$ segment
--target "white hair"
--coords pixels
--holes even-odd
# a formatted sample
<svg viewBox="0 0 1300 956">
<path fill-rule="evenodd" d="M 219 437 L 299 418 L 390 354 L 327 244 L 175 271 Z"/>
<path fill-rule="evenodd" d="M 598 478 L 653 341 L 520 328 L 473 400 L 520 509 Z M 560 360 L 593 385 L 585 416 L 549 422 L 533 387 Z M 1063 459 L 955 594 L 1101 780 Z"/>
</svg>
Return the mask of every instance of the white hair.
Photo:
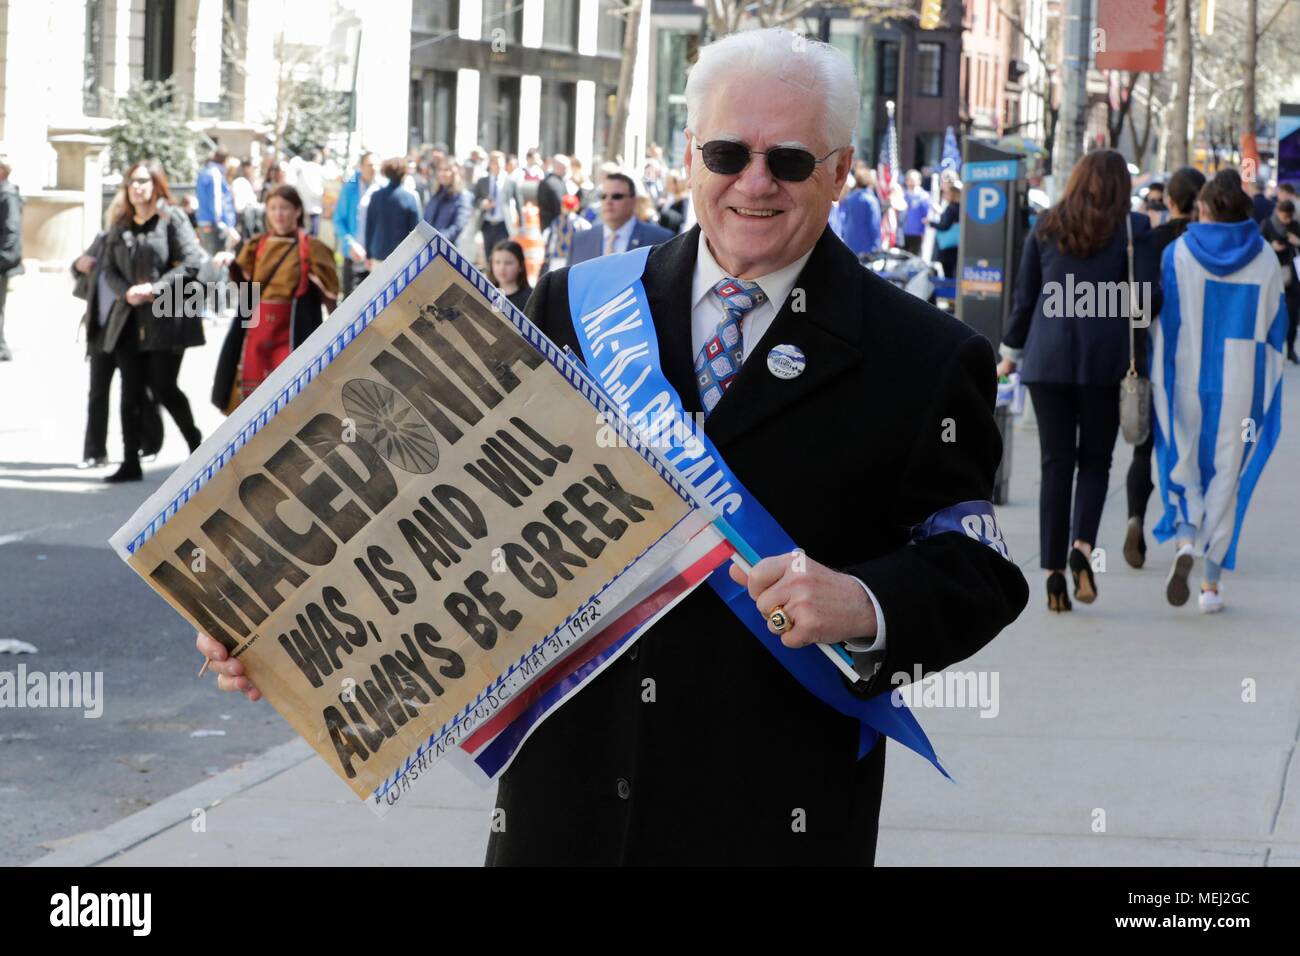
<svg viewBox="0 0 1300 956">
<path fill-rule="evenodd" d="M 773 76 L 806 92 L 810 100 L 821 104 L 824 111 L 827 141 L 831 147 L 851 146 L 860 108 L 858 81 L 851 62 L 843 52 L 826 43 L 805 38 L 784 28 L 773 27 L 746 31 L 730 35 L 701 49 L 697 62 L 690 70 L 686 83 L 687 129 L 694 134 L 705 115 L 708 101 L 721 84 L 756 75 Z"/>
</svg>

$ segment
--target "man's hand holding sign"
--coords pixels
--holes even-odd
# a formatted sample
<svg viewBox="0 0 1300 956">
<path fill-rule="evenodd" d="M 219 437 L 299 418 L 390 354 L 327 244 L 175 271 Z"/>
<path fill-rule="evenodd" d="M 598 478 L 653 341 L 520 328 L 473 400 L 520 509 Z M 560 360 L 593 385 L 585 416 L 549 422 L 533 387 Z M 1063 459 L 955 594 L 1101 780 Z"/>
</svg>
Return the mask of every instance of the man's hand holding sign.
<svg viewBox="0 0 1300 956">
<path fill-rule="evenodd" d="M 748 574 L 733 563 L 729 572 L 733 581 L 744 586 L 760 612 L 787 648 L 800 648 L 816 643 L 830 644 L 876 638 L 878 625 L 874 607 L 861 583 L 851 576 L 834 571 L 800 553 L 763 558 Z M 783 610 L 789 625 L 783 629 L 773 626 L 771 618 L 776 609 Z"/>
</svg>

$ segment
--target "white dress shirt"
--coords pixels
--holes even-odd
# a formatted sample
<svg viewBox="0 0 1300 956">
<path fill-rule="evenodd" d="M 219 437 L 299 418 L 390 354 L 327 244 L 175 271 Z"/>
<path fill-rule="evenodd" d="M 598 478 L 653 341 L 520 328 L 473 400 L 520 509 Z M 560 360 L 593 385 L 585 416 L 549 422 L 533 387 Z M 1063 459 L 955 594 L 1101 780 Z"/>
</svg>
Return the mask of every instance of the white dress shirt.
<svg viewBox="0 0 1300 956">
<path fill-rule="evenodd" d="M 717 332 L 717 328 L 724 315 L 721 299 L 713 291 L 713 287 L 728 275 L 716 261 L 701 231 L 692 284 L 691 336 L 693 356 L 697 356 L 707 343 Z M 746 280 L 756 282 L 768 300 L 750 310 L 742 320 L 743 361 L 748 361 L 784 305 L 811 254 L 810 250 L 797 260 L 774 272 Z M 859 579 L 854 578 L 862 585 L 874 608 L 878 627 L 876 639 L 869 649 L 873 651 L 884 650 L 885 644 L 886 624 L 880 604 L 869 587 Z M 769 346 L 781 343 L 771 342 Z"/>
<path fill-rule="evenodd" d="M 635 216 L 628 219 L 624 224 L 614 231 L 614 242 L 613 253 L 622 253 L 627 251 L 630 240 L 637 221 Z M 601 255 L 606 254 L 610 235 L 610 230 L 608 226 L 602 223 L 601 250 Z"/>
</svg>

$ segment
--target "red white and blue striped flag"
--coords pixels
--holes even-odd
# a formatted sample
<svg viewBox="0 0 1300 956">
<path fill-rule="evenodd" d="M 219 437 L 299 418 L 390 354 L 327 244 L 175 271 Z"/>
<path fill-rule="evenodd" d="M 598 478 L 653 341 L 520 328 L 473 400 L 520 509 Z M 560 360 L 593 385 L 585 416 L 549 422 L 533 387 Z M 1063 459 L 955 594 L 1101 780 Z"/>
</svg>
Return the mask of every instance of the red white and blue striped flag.
<svg viewBox="0 0 1300 956">
<path fill-rule="evenodd" d="M 877 187 L 879 194 L 881 210 L 881 245 L 885 250 L 897 246 L 898 221 L 893 194 L 902 192 L 899 183 L 899 153 L 893 101 L 886 103 L 887 113 L 887 125 L 881 146 L 877 170 Z"/>
</svg>

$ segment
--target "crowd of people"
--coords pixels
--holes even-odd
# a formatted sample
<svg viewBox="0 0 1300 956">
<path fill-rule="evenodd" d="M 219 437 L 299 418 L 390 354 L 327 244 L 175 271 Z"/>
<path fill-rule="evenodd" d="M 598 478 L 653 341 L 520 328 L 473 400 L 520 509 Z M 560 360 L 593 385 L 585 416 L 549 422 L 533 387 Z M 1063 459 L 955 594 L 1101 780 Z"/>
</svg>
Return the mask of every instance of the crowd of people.
<svg viewBox="0 0 1300 956">
<path fill-rule="evenodd" d="M 141 460 L 157 454 L 163 443 L 162 408 L 171 416 L 192 451 L 202 441 L 188 399 L 178 384 L 184 352 L 205 342 L 203 317 L 185 313 L 180 296 L 159 304 L 159 291 L 172 282 L 257 282 L 257 311 L 231 323 L 222 343 L 212 391 L 212 402 L 228 415 L 321 323 L 324 313 L 353 291 L 423 219 L 479 265 L 513 305 L 523 310 L 538 274 L 595 257 L 663 241 L 695 224 L 684 172 L 667 168 L 661 148 L 650 146 L 640 178 L 606 162 L 589 178 L 579 158 L 528 150 L 521 164 L 515 155 L 475 148 L 461 161 L 443 144 L 431 144 L 387 160 L 368 150 L 345 176 L 323 148 L 285 159 L 272 155 L 259 164 L 215 149 L 199 170 L 192 193 L 174 197 L 167 172 L 155 160 L 143 159 L 124 172 L 100 233 L 72 266 L 76 294 L 86 301 L 84 324 L 90 383 L 81 468 L 101 468 L 109 463 L 107 440 L 111 382 L 120 375 L 123 461 L 104 481 L 133 481 L 142 478 Z M 0 177 L 0 214 L 15 205 Z M 530 265 L 527 245 L 537 246 L 541 262 Z"/>
</svg>

